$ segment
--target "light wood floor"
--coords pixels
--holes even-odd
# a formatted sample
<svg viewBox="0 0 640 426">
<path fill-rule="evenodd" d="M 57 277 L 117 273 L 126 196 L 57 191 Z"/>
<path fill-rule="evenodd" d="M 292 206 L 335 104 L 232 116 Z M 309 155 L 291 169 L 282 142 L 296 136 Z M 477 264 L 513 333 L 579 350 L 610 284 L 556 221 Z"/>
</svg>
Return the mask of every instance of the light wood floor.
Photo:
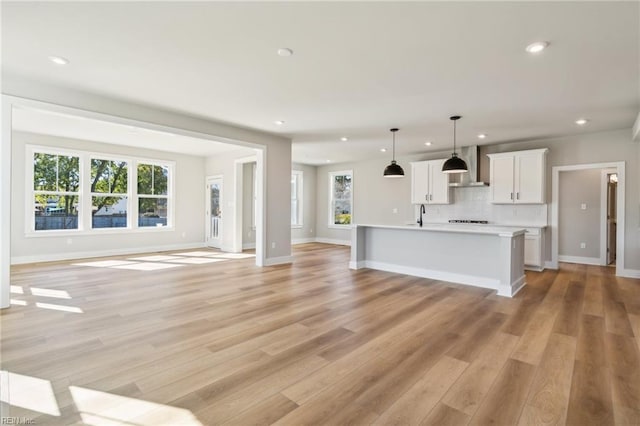
<svg viewBox="0 0 640 426">
<path fill-rule="evenodd" d="M 526 274 L 529 285 L 513 299 L 497 297 L 491 291 L 378 271 L 348 269 L 349 248 L 318 244 L 296 245 L 294 265 L 258 268 L 248 259 L 154 271 L 141 271 L 73 266 L 71 262 L 17 266 L 11 270 L 17 298 L 28 304 L 2 311 L 2 369 L 10 371 L 2 382 L 17 405 L 36 407 L 54 416 L 3 404 L 3 415 L 37 417 L 38 424 L 126 424 L 130 425 L 225 424 L 244 425 L 276 423 L 281 425 L 322 424 L 427 424 L 442 425 L 489 424 L 512 425 L 563 424 L 577 425 L 640 424 L 640 280 L 616 278 L 611 268 L 563 264 L 560 270 Z M 70 313 L 36 306 L 36 302 L 68 306 L 83 311 Z M 17 392 L 22 379 L 30 395 L 22 403 Z"/>
</svg>

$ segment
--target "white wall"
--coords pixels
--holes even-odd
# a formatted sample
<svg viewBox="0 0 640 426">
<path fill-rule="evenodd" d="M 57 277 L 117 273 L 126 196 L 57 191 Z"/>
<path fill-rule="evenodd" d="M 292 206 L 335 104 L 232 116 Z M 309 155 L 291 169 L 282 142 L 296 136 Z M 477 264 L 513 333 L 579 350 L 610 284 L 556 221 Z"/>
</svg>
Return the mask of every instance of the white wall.
<svg viewBox="0 0 640 426">
<path fill-rule="evenodd" d="M 83 140 L 78 140 L 45 135 L 17 132 L 13 132 L 11 209 L 12 213 L 11 242 L 12 263 L 18 263 L 84 257 L 109 253 L 143 251 L 147 249 L 176 248 L 202 245 L 204 234 L 204 222 L 202 214 L 204 207 L 203 186 L 204 158 L 197 157 Z M 26 236 L 26 202 L 25 197 L 28 193 L 25 187 L 25 144 L 56 147 L 77 150 L 135 157 L 175 161 L 175 204 L 174 229 L 150 232 L 146 230 L 139 232 L 114 233 L 100 235 Z"/>
<path fill-rule="evenodd" d="M 308 241 L 315 238 L 316 212 L 316 167 L 307 165 L 293 163 L 292 170 L 303 171 L 303 213 L 302 226 L 291 227 L 291 233 L 292 243 Z M 255 234 L 255 230 L 252 226 L 253 204 L 252 206 L 253 182 L 253 167 L 254 163 L 245 163 L 243 170 L 243 222 L 242 227 L 244 247 L 253 247 L 256 241 Z"/>
<path fill-rule="evenodd" d="M 303 241 L 310 238 L 315 238 L 316 234 L 316 205 L 317 199 L 316 190 L 317 168 L 318 167 L 293 163 L 292 170 L 298 170 L 303 172 L 303 221 L 301 227 L 292 228 L 291 233 L 293 242 L 299 241 Z"/>
<path fill-rule="evenodd" d="M 601 169 L 589 169 L 585 170 L 567 171 L 560 172 L 558 213 L 559 221 L 559 241 L 558 252 L 559 256 L 567 256 L 592 258 L 595 262 L 599 261 L 600 251 L 601 191 Z M 585 243 L 586 248 L 581 248 L 580 243 Z M 587 209 L 580 208 L 583 203 Z"/>
</svg>

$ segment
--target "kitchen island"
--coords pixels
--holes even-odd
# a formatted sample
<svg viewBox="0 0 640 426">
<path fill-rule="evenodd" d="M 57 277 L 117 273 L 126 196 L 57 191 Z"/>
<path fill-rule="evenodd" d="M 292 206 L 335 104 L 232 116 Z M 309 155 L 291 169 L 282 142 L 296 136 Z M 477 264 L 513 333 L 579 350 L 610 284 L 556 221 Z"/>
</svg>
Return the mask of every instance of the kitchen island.
<svg viewBox="0 0 640 426">
<path fill-rule="evenodd" d="M 350 269 L 368 268 L 480 287 L 497 290 L 498 295 L 511 297 L 526 285 L 524 271 L 524 228 L 483 225 L 451 224 L 426 224 L 422 227 L 416 226 L 401 226 L 356 224 L 352 228 Z"/>
</svg>

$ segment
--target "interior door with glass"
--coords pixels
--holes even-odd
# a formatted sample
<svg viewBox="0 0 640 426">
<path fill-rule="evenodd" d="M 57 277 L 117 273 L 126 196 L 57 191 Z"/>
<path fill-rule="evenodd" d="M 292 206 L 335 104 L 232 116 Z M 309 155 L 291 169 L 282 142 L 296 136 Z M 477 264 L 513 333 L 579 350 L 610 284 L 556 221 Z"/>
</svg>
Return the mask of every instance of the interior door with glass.
<svg viewBox="0 0 640 426">
<path fill-rule="evenodd" d="M 206 186 L 207 195 L 206 230 L 206 242 L 207 246 L 218 248 L 221 248 L 222 244 L 222 231 L 223 223 L 221 206 L 222 208 L 222 178 L 208 178 Z"/>
</svg>

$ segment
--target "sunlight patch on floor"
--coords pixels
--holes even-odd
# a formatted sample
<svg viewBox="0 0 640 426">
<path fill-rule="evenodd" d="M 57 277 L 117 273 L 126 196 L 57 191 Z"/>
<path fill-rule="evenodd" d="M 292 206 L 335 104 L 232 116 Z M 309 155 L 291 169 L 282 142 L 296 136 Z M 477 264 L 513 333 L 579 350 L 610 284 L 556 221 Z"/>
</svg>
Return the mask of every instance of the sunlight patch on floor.
<svg viewBox="0 0 640 426">
<path fill-rule="evenodd" d="M 225 261 L 226 259 L 205 258 L 197 257 L 189 257 L 185 258 L 172 260 L 167 261 L 173 263 L 192 264 L 204 264 Z"/>
<path fill-rule="evenodd" d="M 20 286 L 11 285 L 10 288 L 10 293 L 17 294 L 24 294 L 23 288 Z"/>
<path fill-rule="evenodd" d="M 144 271 L 152 271 L 173 268 L 179 267 L 183 265 L 147 262 L 148 263 L 134 263 L 127 265 L 122 265 L 111 267 L 114 269 L 122 269 Z"/>
<path fill-rule="evenodd" d="M 181 258 L 179 256 L 167 255 L 153 255 L 151 256 L 145 256 L 141 257 L 129 258 L 129 260 L 138 261 L 149 261 L 156 262 L 167 261 Z"/>
<path fill-rule="evenodd" d="M 69 390 L 83 422 L 88 425 L 129 425 L 152 426 L 163 424 L 170 425 L 203 426 L 189 410 L 156 403 L 75 386 L 70 386 Z"/>
<path fill-rule="evenodd" d="M 27 301 L 15 299 L 10 299 L 10 304 L 13 305 L 21 306 L 25 306 L 29 303 L 25 302 Z"/>
<path fill-rule="evenodd" d="M 70 306 L 61 305 L 37 302 L 35 305 L 39 308 L 68 312 L 77 313 L 83 313 L 83 310 L 81 308 Z"/>
<path fill-rule="evenodd" d="M 34 377 L 14 373 L 6 371 L 0 371 L 0 401 L 4 402 L 11 405 L 53 416 L 60 416 L 60 412 L 56 398 L 50 381 Z"/>
<path fill-rule="evenodd" d="M 61 290 L 48 289 L 35 287 L 31 287 L 30 290 L 32 295 L 37 296 L 57 298 L 64 299 L 71 299 L 71 297 L 67 291 Z"/>
</svg>

